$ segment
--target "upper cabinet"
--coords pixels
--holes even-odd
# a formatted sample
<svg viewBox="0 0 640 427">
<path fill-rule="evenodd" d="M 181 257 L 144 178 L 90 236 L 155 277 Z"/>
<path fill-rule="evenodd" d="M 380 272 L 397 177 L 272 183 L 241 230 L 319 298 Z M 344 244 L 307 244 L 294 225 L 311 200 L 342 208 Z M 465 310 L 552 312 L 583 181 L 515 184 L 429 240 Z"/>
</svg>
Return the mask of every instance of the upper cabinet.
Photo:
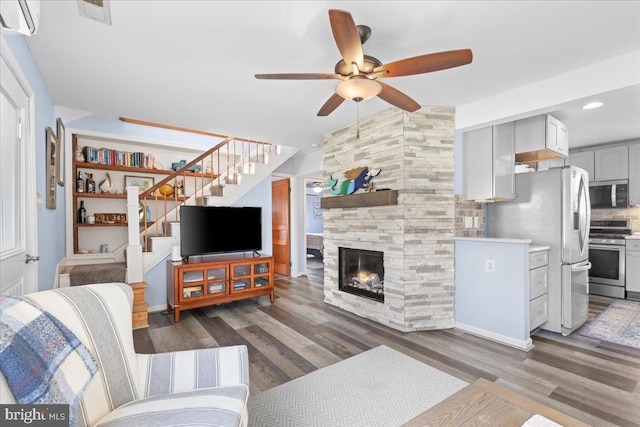
<svg viewBox="0 0 640 427">
<path fill-rule="evenodd" d="M 634 144 L 628 146 L 629 152 L 629 204 L 637 206 L 640 205 L 640 143 Z"/>
<path fill-rule="evenodd" d="M 463 163 L 464 167 L 463 190 L 465 200 L 488 201 L 510 200 L 515 198 L 514 180 L 514 122 L 466 132 L 463 139 Z"/>
<path fill-rule="evenodd" d="M 629 147 L 625 145 L 615 147 L 598 149 L 594 151 L 595 162 L 594 181 L 602 181 L 628 179 L 629 155 Z"/>
<path fill-rule="evenodd" d="M 595 172 L 594 153 L 596 153 L 592 150 L 590 151 L 586 151 L 571 153 L 569 160 L 571 165 L 579 167 L 587 171 L 589 175 L 589 181 L 591 182 L 595 180 Z"/>
<path fill-rule="evenodd" d="M 516 151 L 515 160 L 522 163 L 529 163 L 543 161 L 567 156 L 569 152 L 568 149 L 568 131 L 566 125 L 550 115 L 546 114 L 527 118 L 515 121 L 515 149 Z"/>
</svg>

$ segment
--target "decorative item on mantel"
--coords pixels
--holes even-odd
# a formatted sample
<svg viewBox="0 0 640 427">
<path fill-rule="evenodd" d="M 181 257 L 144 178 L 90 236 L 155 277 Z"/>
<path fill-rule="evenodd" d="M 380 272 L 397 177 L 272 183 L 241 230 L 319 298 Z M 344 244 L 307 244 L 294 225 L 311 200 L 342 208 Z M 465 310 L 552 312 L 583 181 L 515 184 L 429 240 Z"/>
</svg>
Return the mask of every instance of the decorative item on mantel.
<svg viewBox="0 0 640 427">
<path fill-rule="evenodd" d="M 370 169 L 367 167 L 360 167 L 344 171 L 344 177 L 346 178 L 337 189 L 338 180 L 330 176 L 328 180 L 331 194 L 336 195 L 347 195 L 352 194 L 359 189 L 365 189 L 365 191 L 370 192 L 373 190 L 373 178 L 379 175 L 382 169 Z"/>
</svg>

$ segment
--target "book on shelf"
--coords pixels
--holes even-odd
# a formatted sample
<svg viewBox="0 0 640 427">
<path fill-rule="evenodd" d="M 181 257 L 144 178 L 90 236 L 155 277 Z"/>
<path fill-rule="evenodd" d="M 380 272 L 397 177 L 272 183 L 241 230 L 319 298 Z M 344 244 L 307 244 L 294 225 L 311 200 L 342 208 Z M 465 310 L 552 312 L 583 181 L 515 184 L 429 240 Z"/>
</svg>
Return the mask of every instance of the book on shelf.
<svg viewBox="0 0 640 427">
<path fill-rule="evenodd" d="M 86 163 L 101 164 L 108 166 L 120 166 L 153 169 L 155 162 L 155 156 L 141 152 L 127 152 L 108 149 L 103 148 L 97 149 L 87 146 L 82 149 Z"/>
</svg>

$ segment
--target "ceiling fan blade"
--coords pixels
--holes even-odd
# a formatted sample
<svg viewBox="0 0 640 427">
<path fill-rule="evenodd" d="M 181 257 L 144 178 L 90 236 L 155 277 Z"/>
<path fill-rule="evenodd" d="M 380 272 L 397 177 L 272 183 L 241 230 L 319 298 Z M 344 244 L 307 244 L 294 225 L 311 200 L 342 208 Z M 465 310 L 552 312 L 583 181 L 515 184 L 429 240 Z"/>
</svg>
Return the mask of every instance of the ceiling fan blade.
<svg viewBox="0 0 640 427">
<path fill-rule="evenodd" d="M 325 102 L 325 103 L 321 108 L 317 114 L 317 116 L 327 116 L 337 108 L 345 99 L 335 93 Z"/>
<path fill-rule="evenodd" d="M 395 77 L 419 74 L 442 70 L 457 67 L 471 63 L 473 58 L 471 49 L 463 49 L 461 50 L 447 51 L 423 55 L 405 59 L 382 65 L 374 69 L 374 72 L 386 71 L 387 73 L 379 77 Z"/>
<path fill-rule="evenodd" d="M 382 86 L 382 90 L 377 96 L 389 103 L 406 111 L 412 112 L 416 111 L 421 108 L 420 104 L 402 92 L 390 86 L 379 81 L 376 81 Z"/>
<path fill-rule="evenodd" d="M 271 79 L 294 80 L 306 80 L 329 79 L 344 79 L 344 77 L 338 74 L 311 73 L 276 73 L 272 74 L 257 74 L 254 76 L 258 79 Z"/>
<path fill-rule="evenodd" d="M 350 13 L 342 10 L 332 9 L 329 12 L 330 22 L 335 41 L 343 59 L 348 64 L 356 63 L 359 69 L 363 68 L 364 56 L 359 32 Z"/>
</svg>

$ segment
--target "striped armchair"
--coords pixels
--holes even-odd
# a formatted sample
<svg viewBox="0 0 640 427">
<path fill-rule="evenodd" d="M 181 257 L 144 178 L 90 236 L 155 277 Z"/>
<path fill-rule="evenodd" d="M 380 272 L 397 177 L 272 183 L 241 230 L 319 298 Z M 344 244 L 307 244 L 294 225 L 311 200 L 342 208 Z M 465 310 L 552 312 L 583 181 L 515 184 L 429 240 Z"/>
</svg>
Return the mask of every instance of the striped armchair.
<svg viewBox="0 0 640 427">
<path fill-rule="evenodd" d="M 245 346 L 238 346 L 154 354 L 135 354 L 132 330 L 132 310 L 133 296 L 130 286 L 120 283 L 109 283 L 50 290 L 27 295 L 28 299 L 57 318 L 89 349 L 97 363 L 99 369 L 86 388 L 76 412 L 77 426 L 160 426 L 185 425 L 246 426 L 249 376 L 247 350 Z M 0 404 L 16 403 L 4 375 L 0 375 Z"/>
</svg>

